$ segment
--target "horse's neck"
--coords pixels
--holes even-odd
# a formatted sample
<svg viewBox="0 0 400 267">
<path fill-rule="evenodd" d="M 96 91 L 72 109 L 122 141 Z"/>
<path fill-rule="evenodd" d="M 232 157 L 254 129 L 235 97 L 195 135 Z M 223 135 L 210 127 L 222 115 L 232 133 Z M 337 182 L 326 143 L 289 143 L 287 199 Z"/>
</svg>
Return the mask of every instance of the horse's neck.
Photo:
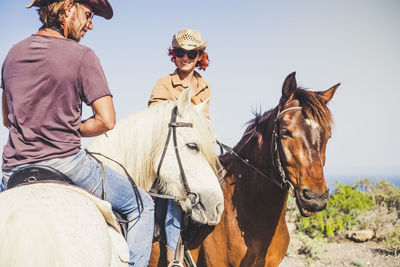
<svg viewBox="0 0 400 267">
<path fill-rule="evenodd" d="M 221 163 L 224 167 L 226 171 L 225 181 L 223 185 L 224 193 L 237 211 L 238 221 L 243 224 L 258 224 L 264 221 L 268 221 L 267 226 L 278 222 L 274 221 L 284 215 L 287 199 L 287 192 L 283 191 L 274 184 L 232 155 L 226 154 L 221 157 Z M 274 127 L 273 117 L 269 117 L 264 123 L 267 123 L 266 131 L 261 141 L 259 136 L 252 136 L 249 140 L 245 135 L 234 149 L 239 155 L 246 158 L 250 164 L 257 168 L 273 179 L 279 180 L 279 175 L 273 164 L 273 157 L 271 151 L 271 144 L 273 125 Z M 257 218 L 256 222 L 253 218 Z"/>
<path fill-rule="evenodd" d="M 161 131 L 159 125 L 163 123 L 161 118 L 157 121 L 154 120 L 154 110 L 146 109 L 119 121 L 115 128 L 108 133 L 97 138 L 87 147 L 89 151 L 99 152 L 109 157 L 123 165 L 138 184 L 140 186 L 147 189 L 152 182 L 149 179 L 149 174 L 152 170 L 152 155 L 154 147 L 161 147 L 161 140 L 165 140 L 162 135 L 154 132 Z M 122 169 L 115 163 L 103 158 L 101 160 L 107 165 L 123 174 Z M 159 134 L 159 138 L 152 139 Z"/>
<path fill-rule="evenodd" d="M 281 190 L 278 186 L 243 163 L 232 157 L 230 164 L 226 167 L 223 187 L 226 188 L 227 194 L 231 194 L 233 204 L 236 206 L 244 204 L 246 209 L 250 209 L 262 211 L 267 206 L 272 206 L 282 208 L 286 205 L 287 196 L 287 192 Z M 274 176 L 270 175 L 271 179 L 279 179 L 279 177 L 275 175 Z"/>
<path fill-rule="evenodd" d="M 266 130 L 262 133 L 252 134 L 250 137 L 245 134 L 242 138 L 233 149 L 237 152 L 236 153 L 248 160 L 249 164 L 253 165 L 255 167 L 266 174 L 271 177 L 278 177 L 278 172 L 274 166 L 274 156 L 272 152 L 272 143 L 274 123 L 274 117 L 275 109 L 269 113 L 269 116 L 261 123 L 265 125 L 259 128 L 263 128 Z M 243 168 L 251 169 L 250 167 L 246 167 L 242 164 Z"/>
</svg>

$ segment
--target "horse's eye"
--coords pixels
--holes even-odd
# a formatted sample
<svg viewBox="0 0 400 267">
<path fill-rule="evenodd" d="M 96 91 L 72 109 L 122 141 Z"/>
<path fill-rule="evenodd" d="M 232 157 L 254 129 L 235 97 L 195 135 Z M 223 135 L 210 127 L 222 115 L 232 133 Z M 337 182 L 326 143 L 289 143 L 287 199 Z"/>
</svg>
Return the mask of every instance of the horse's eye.
<svg viewBox="0 0 400 267">
<path fill-rule="evenodd" d="M 284 128 L 281 130 L 281 133 L 283 137 L 292 137 L 292 134 L 288 129 Z"/>
<path fill-rule="evenodd" d="M 191 150 L 199 151 L 198 145 L 195 143 L 189 143 L 185 145 Z"/>
</svg>

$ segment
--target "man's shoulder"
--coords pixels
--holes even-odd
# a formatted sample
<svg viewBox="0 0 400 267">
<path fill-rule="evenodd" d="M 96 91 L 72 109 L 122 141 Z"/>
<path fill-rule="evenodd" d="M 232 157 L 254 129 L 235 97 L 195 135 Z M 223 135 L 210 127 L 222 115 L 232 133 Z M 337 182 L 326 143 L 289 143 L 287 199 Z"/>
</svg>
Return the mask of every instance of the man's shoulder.
<svg viewBox="0 0 400 267">
<path fill-rule="evenodd" d="M 93 52 L 92 49 L 73 40 L 63 38 L 34 34 L 17 43 L 10 50 L 15 50 L 27 48 L 34 48 L 32 47 L 41 48 L 39 47 L 45 48 L 49 48 L 53 47 L 56 49 L 62 49 L 65 51 L 64 49 L 69 50 L 75 51 L 75 53 L 86 53 L 90 51 Z"/>
<path fill-rule="evenodd" d="M 72 51 L 83 53 L 91 52 L 94 53 L 94 51 L 90 48 L 73 40 L 61 38 L 54 38 L 58 40 L 52 40 L 57 43 L 57 45 L 64 47 L 67 49 L 74 50 Z"/>
<path fill-rule="evenodd" d="M 11 47 L 10 51 L 17 50 L 25 46 L 29 43 L 31 42 L 32 36 L 30 36 L 18 42 Z"/>
</svg>

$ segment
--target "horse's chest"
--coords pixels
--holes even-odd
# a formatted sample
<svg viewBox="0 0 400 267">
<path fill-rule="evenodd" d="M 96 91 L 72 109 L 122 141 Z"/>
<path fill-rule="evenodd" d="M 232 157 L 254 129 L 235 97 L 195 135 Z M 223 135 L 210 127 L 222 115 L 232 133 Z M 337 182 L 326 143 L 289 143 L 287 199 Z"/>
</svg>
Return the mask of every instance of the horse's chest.
<svg viewBox="0 0 400 267">
<path fill-rule="evenodd" d="M 225 260 L 228 264 L 225 266 L 258 266 L 254 264 L 265 258 L 267 248 L 267 229 L 259 225 L 252 224 L 250 218 L 244 219 L 240 219 L 236 211 L 231 210 L 230 214 L 225 214 L 226 216 L 223 221 L 223 225 L 220 225 L 221 229 L 219 238 L 217 243 L 221 244 L 221 241 L 224 240 L 226 252 L 225 255 Z M 222 250 L 218 254 L 223 254 L 223 250 Z M 244 261 L 246 264 L 242 265 Z"/>
</svg>

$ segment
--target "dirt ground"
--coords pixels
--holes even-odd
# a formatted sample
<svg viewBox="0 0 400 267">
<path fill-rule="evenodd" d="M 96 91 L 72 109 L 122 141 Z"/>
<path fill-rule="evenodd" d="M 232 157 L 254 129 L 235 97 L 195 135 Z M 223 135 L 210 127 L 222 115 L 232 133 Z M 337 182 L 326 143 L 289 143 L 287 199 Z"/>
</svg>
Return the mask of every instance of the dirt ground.
<svg viewBox="0 0 400 267">
<path fill-rule="evenodd" d="M 318 248 L 319 252 L 317 258 L 312 260 L 307 260 L 305 255 L 299 255 L 298 251 L 302 244 L 299 237 L 294 232 L 294 227 L 289 227 L 291 234 L 291 242 L 286 256 L 280 265 L 280 267 L 300 267 L 307 266 L 318 267 L 322 266 L 337 267 L 356 266 L 365 267 L 400 267 L 400 256 L 388 255 L 384 250 L 382 245 L 374 241 L 370 241 L 362 243 L 358 243 L 345 239 L 343 240 L 320 244 Z"/>
</svg>

